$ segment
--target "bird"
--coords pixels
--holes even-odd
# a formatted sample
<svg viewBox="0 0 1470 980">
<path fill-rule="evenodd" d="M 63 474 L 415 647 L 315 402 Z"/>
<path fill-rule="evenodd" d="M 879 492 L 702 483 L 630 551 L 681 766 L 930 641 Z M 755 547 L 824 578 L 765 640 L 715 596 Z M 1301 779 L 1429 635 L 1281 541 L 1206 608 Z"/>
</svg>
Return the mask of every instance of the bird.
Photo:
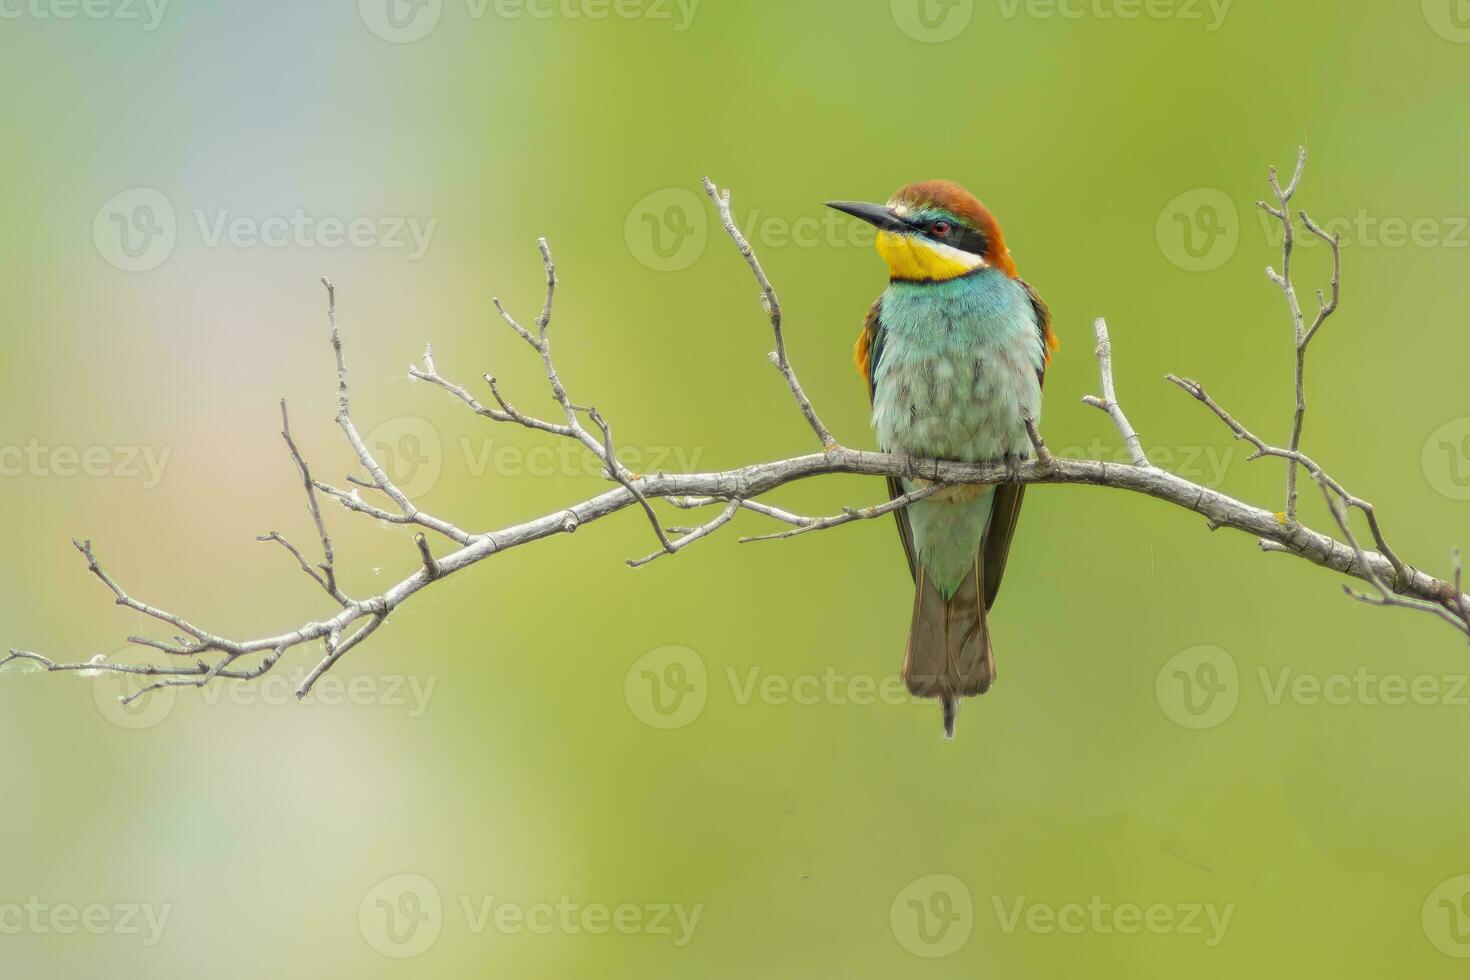
<svg viewBox="0 0 1470 980">
<path fill-rule="evenodd" d="M 950 180 L 930 180 L 904 186 L 884 205 L 832 200 L 826 205 L 876 227 L 876 248 L 889 270 L 888 286 L 868 311 L 855 347 L 855 363 L 867 386 L 873 426 L 880 450 L 906 458 L 977 462 L 1004 461 L 1012 468 L 1033 453 L 1028 423 L 1039 425 L 1045 371 L 1059 345 L 1046 303 L 1019 274 L 995 216 L 970 192 Z M 941 701 L 945 738 L 953 738 L 959 699 L 987 693 L 997 677 L 987 615 L 997 598 L 1026 486 L 1009 483 L 944 487 L 894 511 L 916 591 L 901 674 L 912 695 Z M 929 486 L 922 479 L 888 477 L 888 494 L 893 500 Z"/>
</svg>

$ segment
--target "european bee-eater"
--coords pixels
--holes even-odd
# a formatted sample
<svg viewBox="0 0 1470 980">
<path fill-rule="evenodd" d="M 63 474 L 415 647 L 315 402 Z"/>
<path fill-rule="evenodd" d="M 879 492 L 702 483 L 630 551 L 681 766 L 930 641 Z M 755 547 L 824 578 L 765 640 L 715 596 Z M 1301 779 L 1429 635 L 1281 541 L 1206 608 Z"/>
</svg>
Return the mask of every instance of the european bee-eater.
<svg viewBox="0 0 1470 980">
<path fill-rule="evenodd" d="M 881 450 L 905 456 L 974 462 L 1024 459 L 1032 453 L 1026 418 L 1039 422 L 1044 372 L 1057 343 L 1046 306 L 1032 287 L 1020 278 L 995 218 L 972 194 L 949 181 L 929 181 L 904 187 L 885 205 L 833 202 L 828 205 L 877 227 L 876 247 L 889 268 L 890 285 L 869 311 L 856 345 L 856 365 L 868 384 L 874 430 Z M 952 737 L 958 698 L 986 693 L 997 675 L 986 618 L 999 589 L 1026 488 L 1013 484 L 949 488 L 895 512 L 916 590 L 902 674 L 911 693 L 941 700 L 946 737 Z M 892 498 L 919 488 L 919 481 L 888 479 Z"/>
</svg>

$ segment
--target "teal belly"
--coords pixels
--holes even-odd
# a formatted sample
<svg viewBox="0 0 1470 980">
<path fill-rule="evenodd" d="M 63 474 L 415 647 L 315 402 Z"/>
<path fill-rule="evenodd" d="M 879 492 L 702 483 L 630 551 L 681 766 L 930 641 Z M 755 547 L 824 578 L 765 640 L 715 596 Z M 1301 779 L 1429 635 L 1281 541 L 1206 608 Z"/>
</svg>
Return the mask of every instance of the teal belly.
<svg viewBox="0 0 1470 980">
<path fill-rule="evenodd" d="M 875 372 L 873 423 L 881 449 L 915 456 L 978 462 L 1031 454 L 1025 418 L 1039 420 L 1042 343 L 1030 302 L 1022 287 L 997 272 L 990 271 L 948 283 L 926 284 L 894 283 L 885 295 L 882 310 L 882 350 Z M 953 487 L 908 509 L 918 560 L 947 599 L 957 589 L 973 565 L 992 508 L 994 489 Z"/>
</svg>

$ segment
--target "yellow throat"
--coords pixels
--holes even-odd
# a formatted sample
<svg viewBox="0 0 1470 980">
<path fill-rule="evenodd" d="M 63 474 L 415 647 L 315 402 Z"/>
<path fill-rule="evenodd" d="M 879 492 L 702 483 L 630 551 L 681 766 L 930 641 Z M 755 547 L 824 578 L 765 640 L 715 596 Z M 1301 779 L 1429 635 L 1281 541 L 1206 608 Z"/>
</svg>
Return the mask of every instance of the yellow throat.
<svg viewBox="0 0 1470 980">
<path fill-rule="evenodd" d="M 878 233 L 875 247 L 887 264 L 893 279 L 920 281 L 945 281 L 962 276 L 986 264 L 983 258 L 964 251 L 911 234 L 903 234 L 885 230 Z"/>
</svg>

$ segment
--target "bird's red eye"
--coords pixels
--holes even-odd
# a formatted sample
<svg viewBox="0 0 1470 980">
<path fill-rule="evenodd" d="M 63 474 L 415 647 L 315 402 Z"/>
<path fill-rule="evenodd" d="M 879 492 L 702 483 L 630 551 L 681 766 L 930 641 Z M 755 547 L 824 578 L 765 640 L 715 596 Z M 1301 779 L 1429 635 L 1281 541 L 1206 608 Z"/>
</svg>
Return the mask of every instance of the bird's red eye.
<svg viewBox="0 0 1470 980">
<path fill-rule="evenodd" d="M 935 222 L 931 227 L 931 231 L 935 236 L 943 237 L 949 234 L 952 229 L 951 223 L 941 220 Z"/>
</svg>

